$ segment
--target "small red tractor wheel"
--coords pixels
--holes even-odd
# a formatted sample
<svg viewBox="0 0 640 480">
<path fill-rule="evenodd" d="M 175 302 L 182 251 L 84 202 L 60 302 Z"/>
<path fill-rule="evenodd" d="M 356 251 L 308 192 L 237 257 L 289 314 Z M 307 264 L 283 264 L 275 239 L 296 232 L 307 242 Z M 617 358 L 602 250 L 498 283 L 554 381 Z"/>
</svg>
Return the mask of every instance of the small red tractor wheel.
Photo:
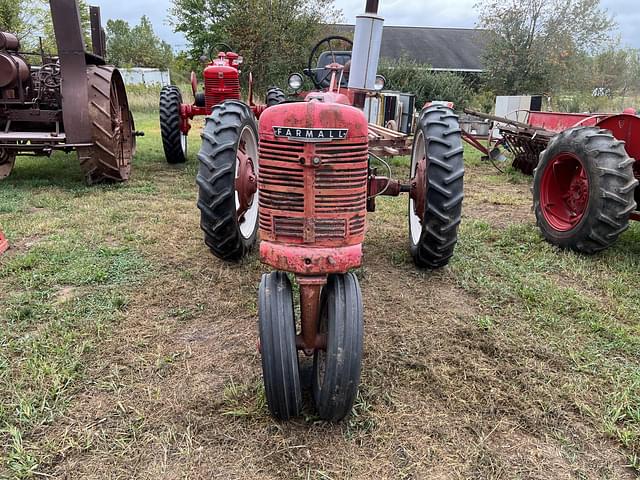
<svg viewBox="0 0 640 480">
<path fill-rule="evenodd" d="M 181 132 L 181 106 L 183 102 L 182 96 L 178 87 L 174 86 L 166 86 L 161 89 L 159 111 L 160 109 L 160 124 L 163 146 L 167 162 L 171 164 L 176 164 L 185 163 L 187 159 L 187 135 Z"/>
<path fill-rule="evenodd" d="M 0 149 L 0 180 L 7 178 L 11 173 L 13 169 L 15 162 L 16 157 L 15 153 L 13 153 L 5 149 Z"/>
<path fill-rule="evenodd" d="M 266 97 L 266 105 L 269 107 L 273 106 L 278 105 L 286 101 L 286 96 L 283 90 L 277 87 L 272 87 L 268 89 Z"/>
<path fill-rule="evenodd" d="M 265 393 L 269 409 L 273 416 L 280 420 L 287 420 L 299 414 L 301 409 L 302 401 L 296 340 L 295 320 L 293 306 L 293 296 L 290 282 L 285 272 L 275 272 L 263 275 L 259 290 L 259 317 L 260 345 Z"/>
<path fill-rule="evenodd" d="M 615 242 L 620 234 L 628 228 L 630 215 L 635 209 L 634 192 L 638 183 L 633 174 L 633 161 L 625 151 L 624 143 L 616 139 L 609 131 L 594 127 L 579 127 L 564 131 L 555 137 L 541 156 L 540 162 L 534 173 L 534 208 L 538 224 L 544 237 L 551 243 L 562 248 L 568 248 L 587 254 L 592 254 L 607 248 Z"/>
<path fill-rule="evenodd" d="M 361 290 L 356 276 L 351 273 L 341 275 L 331 275 L 322 293 L 320 312 L 319 335 L 326 335 L 326 350 L 316 350 L 313 363 L 313 396 L 319 416 L 325 420 L 338 422 L 349 414 L 357 395 L 360 379 L 363 350 L 363 310 Z"/>
<path fill-rule="evenodd" d="M 200 165 L 196 181 L 199 187 L 198 207 L 201 212 L 201 227 L 205 233 L 205 242 L 216 256 L 224 260 L 235 261 L 244 257 L 256 244 L 258 225 L 258 135 L 255 117 L 247 105 L 239 101 L 231 100 L 215 106 L 207 119 L 202 136 L 202 146 L 198 156 Z"/>
<path fill-rule="evenodd" d="M 452 109 L 441 105 L 434 105 L 424 109 L 421 114 L 413 146 L 411 168 L 412 183 L 409 201 L 409 226 L 410 250 L 416 265 L 421 268 L 439 268 L 447 265 L 454 252 L 458 237 L 458 229 L 461 219 L 463 196 L 463 179 L 464 175 L 463 148 L 458 118 Z"/>
</svg>

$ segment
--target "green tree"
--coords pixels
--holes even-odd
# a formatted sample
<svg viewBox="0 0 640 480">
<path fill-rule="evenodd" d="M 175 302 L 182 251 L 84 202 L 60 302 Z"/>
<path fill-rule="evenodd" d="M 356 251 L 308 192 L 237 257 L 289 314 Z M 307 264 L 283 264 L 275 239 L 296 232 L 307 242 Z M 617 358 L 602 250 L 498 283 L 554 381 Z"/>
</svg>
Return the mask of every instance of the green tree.
<svg viewBox="0 0 640 480">
<path fill-rule="evenodd" d="M 149 67 L 167 68 L 171 65 L 173 58 L 173 53 L 170 45 L 159 38 L 155 33 L 148 17 L 142 16 L 138 25 L 131 27 L 125 20 L 108 20 L 107 25 L 107 51 L 108 61 L 117 66 L 126 66 Z"/>
<path fill-rule="evenodd" d="M 37 43 L 38 29 L 37 25 L 43 20 L 44 16 L 43 4 L 29 0 L 0 0 L 0 31 L 12 33 L 18 37 L 25 48 L 34 47 Z"/>
<path fill-rule="evenodd" d="M 252 72 L 258 88 L 263 88 L 270 84 L 281 84 L 292 69 L 300 69 L 308 57 L 312 45 L 324 31 L 326 23 L 335 22 L 341 18 L 341 13 L 334 6 L 334 0 L 174 0 L 170 15 L 175 31 L 184 33 L 191 45 L 190 54 L 193 59 L 198 59 L 204 52 L 208 55 L 210 50 L 218 42 L 228 43 L 245 58 L 245 68 Z"/>
<path fill-rule="evenodd" d="M 498 94 L 516 94 L 549 92 L 567 85 L 575 79 L 577 60 L 596 51 L 611 42 L 610 34 L 615 24 L 598 0 L 489 0 L 476 6 L 480 12 L 479 25 L 487 30 L 487 47 L 485 57 L 487 85 Z"/>
</svg>

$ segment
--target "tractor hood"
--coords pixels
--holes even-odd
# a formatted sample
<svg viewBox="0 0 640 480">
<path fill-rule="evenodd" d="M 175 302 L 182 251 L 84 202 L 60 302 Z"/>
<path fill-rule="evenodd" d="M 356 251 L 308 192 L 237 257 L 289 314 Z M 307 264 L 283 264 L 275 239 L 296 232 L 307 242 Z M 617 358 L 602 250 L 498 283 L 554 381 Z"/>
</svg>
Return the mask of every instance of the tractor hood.
<svg viewBox="0 0 640 480">
<path fill-rule="evenodd" d="M 306 143 L 327 143 L 339 141 L 358 142 L 368 142 L 368 122 L 362 111 L 345 103 L 336 103 L 334 97 L 328 94 L 317 94 L 308 101 L 282 104 L 268 108 L 262 115 L 260 119 L 260 138 L 273 141 L 284 140 Z"/>
</svg>

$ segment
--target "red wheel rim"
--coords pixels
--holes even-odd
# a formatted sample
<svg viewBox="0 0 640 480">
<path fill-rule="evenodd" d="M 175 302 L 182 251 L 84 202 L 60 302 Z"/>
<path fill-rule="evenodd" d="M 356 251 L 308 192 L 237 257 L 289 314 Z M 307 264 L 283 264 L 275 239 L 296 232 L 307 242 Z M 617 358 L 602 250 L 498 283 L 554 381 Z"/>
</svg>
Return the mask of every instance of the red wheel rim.
<svg viewBox="0 0 640 480">
<path fill-rule="evenodd" d="M 540 208 L 545 220 L 553 229 L 563 232 L 569 231 L 576 227 L 582 220 L 587 210 L 589 201 L 589 180 L 583 164 L 577 155 L 567 152 L 563 152 L 556 155 L 548 164 L 543 174 L 540 190 Z"/>
</svg>

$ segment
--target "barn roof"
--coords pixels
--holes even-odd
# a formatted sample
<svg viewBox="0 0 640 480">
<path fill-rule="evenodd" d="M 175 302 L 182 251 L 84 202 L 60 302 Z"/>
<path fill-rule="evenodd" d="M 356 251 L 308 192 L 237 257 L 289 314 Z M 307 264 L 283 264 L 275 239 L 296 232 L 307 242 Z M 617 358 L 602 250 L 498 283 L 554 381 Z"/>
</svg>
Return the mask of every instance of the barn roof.
<svg viewBox="0 0 640 480">
<path fill-rule="evenodd" d="M 418 27 L 396 26 L 384 26 L 381 57 L 389 59 L 397 59 L 404 55 L 420 63 L 429 64 L 435 70 L 441 70 L 471 72 L 483 72 L 482 56 L 485 45 L 483 30 L 477 29 L 455 28 Z M 353 34 L 354 25 L 331 25 L 337 33 Z"/>
</svg>

